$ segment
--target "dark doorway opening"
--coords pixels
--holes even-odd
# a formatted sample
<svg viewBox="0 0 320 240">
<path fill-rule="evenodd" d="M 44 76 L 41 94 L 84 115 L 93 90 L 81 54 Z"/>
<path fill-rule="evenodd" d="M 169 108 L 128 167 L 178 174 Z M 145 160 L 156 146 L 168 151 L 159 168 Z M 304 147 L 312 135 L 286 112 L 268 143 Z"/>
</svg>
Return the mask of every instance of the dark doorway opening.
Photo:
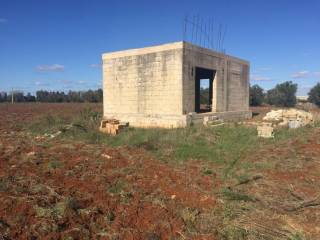
<svg viewBox="0 0 320 240">
<path fill-rule="evenodd" d="M 213 70 L 208 69 L 200 68 L 197 67 L 195 73 L 196 71 L 195 78 L 195 112 L 200 113 L 211 112 L 212 110 L 212 90 L 213 80 L 215 75 L 215 71 Z"/>
</svg>

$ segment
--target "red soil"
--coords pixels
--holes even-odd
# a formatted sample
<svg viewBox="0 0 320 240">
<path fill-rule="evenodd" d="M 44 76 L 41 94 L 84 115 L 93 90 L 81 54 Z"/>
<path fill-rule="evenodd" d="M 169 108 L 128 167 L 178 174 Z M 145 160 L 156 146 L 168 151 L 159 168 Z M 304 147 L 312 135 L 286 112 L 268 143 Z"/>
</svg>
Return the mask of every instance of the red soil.
<svg viewBox="0 0 320 240">
<path fill-rule="evenodd" d="M 2 183 L 0 191 L 0 236 L 5 236 L 9 239 L 64 239 L 69 236 L 75 239 L 168 239 L 185 235 L 186 225 L 180 213 L 184 209 L 197 209 L 203 213 L 214 208 L 216 200 L 211 191 L 220 183 L 213 177 L 202 176 L 200 167 L 196 164 L 191 163 L 185 168 L 175 168 L 151 158 L 142 150 L 136 150 L 125 148 L 109 148 L 97 145 L 89 145 L 78 143 L 52 141 L 46 145 L 42 140 L 38 140 L 27 135 L 23 129 L 23 123 L 32 121 L 44 112 L 66 112 L 66 117 L 80 110 L 78 106 L 74 108 L 71 104 L 57 104 L 23 105 L 16 105 L 12 106 L 0 105 L 0 131 L 1 137 L 0 144 L 0 179 Z M 214 235 L 210 234 L 203 238 L 199 235 L 198 239 L 213 239 Z M 48 167 L 53 163 L 57 163 L 58 167 Z M 56 208 L 64 204 L 61 211 Z"/>
</svg>

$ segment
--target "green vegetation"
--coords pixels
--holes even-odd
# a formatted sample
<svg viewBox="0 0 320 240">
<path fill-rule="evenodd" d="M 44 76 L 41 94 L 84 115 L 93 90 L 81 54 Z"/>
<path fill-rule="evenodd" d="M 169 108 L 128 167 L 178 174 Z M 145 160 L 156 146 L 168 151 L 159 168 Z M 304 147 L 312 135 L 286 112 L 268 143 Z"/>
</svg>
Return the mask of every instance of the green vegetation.
<svg viewBox="0 0 320 240">
<path fill-rule="evenodd" d="M 250 86 L 250 106 L 261 106 L 263 104 L 265 96 L 264 90 L 259 85 L 255 84 L 256 85 Z"/>
<path fill-rule="evenodd" d="M 53 160 L 52 160 L 48 162 L 48 167 L 47 165 L 48 169 L 53 170 L 61 167 L 62 165 L 59 161 Z"/>
<path fill-rule="evenodd" d="M 306 239 L 303 235 L 302 233 L 294 233 L 296 234 L 292 234 L 289 238 L 289 240 L 305 240 Z"/>
<path fill-rule="evenodd" d="M 298 85 L 290 81 L 289 81 L 278 84 L 273 88 L 265 92 L 263 88 L 256 84 L 250 87 L 250 106 L 260 106 L 264 103 L 280 107 L 294 107 L 297 101 L 296 96 L 297 89 Z M 320 107 L 320 83 L 318 83 L 313 87 L 312 87 L 308 94 L 308 101 Z"/>
<path fill-rule="evenodd" d="M 47 136 L 46 140 L 50 141 L 52 135 L 58 132 L 60 133 L 52 139 L 61 138 L 66 140 L 97 144 L 107 145 L 113 147 L 125 146 L 131 148 L 141 148 L 154 155 L 157 159 L 174 164 L 189 160 L 204 160 L 221 166 L 220 172 L 225 177 L 231 176 L 236 168 L 240 166 L 245 169 L 249 169 L 253 167 L 253 163 L 246 162 L 246 157 L 256 150 L 263 147 L 284 142 L 289 139 L 297 139 L 302 142 L 308 138 L 308 133 L 312 132 L 312 128 L 307 127 L 289 130 L 285 128 L 276 130 L 275 139 L 258 139 L 255 128 L 233 123 L 215 127 L 193 126 L 177 129 L 149 129 L 129 128 L 114 136 L 109 136 L 98 131 L 101 117 L 100 113 L 96 112 L 89 108 L 83 110 L 71 120 L 52 115 L 48 115 L 27 127 L 32 134 L 39 136 Z M 203 174 L 208 175 L 212 174 L 212 169 L 204 169 Z M 61 166 L 54 163 L 49 163 L 49 168 L 56 168 Z"/>
<path fill-rule="evenodd" d="M 296 233 L 292 235 L 289 240 L 304 240 L 305 239 L 303 235 L 300 233 Z"/>
<path fill-rule="evenodd" d="M 200 91 L 200 104 L 208 104 L 209 102 L 209 87 L 205 88 L 202 88 L 201 86 Z"/>
<path fill-rule="evenodd" d="M 46 218 L 50 217 L 57 218 L 61 218 L 65 216 L 67 210 L 77 211 L 80 208 L 78 202 L 73 198 L 68 197 L 58 202 L 54 205 L 50 207 L 45 207 L 35 206 L 34 209 L 37 217 L 41 218 L 42 217 L 46 217 Z"/>
<path fill-rule="evenodd" d="M 295 129 L 281 128 L 276 130 L 274 139 L 272 139 L 270 143 L 273 144 L 289 141 L 297 141 L 301 143 L 307 143 L 308 139 L 310 135 L 314 130 L 314 127 L 308 126 L 304 126 L 306 127 L 303 127 Z M 315 126 L 316 128 L 319 124 L 318 120 L 316 123 L 315 121 Z"/>
<path fill-rule="evenodd" d="M 279 84 L 278 84 L 272 89 L 267 92 L 267 102 L 268 104 L 277 106 L 282 107 L 291 107 L 295 106 L 296 102 L 296 100 L 297 84 L 292 83 L 291 81 L 289 81 Z"/>
<path fill-rule="evenodd" d="M 209 168 L 207 168 L 207 167 L 203 169 L 203 174 L 206 175 L 212 175 L 213 174 L 213 170 Z"/>
<path fill-rule="evenodd" d="M 195 223 L 196 225 L 197 216 L 199 213 L 200 212 L 196 209 L 184 208 L 180 213 L 180 215 L 186 225 L 187 228 L 189 232 L 191 232 L 195 230 Z"/>
<path fill-rule="evenodd" d="M 232 190 L 228 188 L 224 188 L 222 191 L 222 194 L 225 199 L 235 201 L 244 201 L 248 202 L 251 201 L 253 202 L 257 200 L 255 198 L 243 193 L 237 192 Z"/>
<path fill-rule="evenodd" d="M 142 148 L 154 154 L 160 159 L 167 161 L 182 161 L 190 159 L 202 159 L 218 163 L 230 162 L 230 169 L 235 164 L 244 153 L 255 148 L 258 142 L 255 129 L 239 125 L 232 124 L 225 126 L 210 128 L 202 126 L 194 126 L 178 129 L 138 129 L 128 128 L 116 136 L 109 136 L 99 132 L 98 128 L 101 116 L 96 112 L 86 109 L 76 116 L 71 123 L 59 117 L 50 115 L 29 126 L 30 132 L 36 135 L 52 136 L 58 131 L 62 132 L 56 137 L 74 140 L 83 141 L 89 143 L 94 143 L 105 144 L 113 147 L 120 146 L 134 147 Z"/>
<path fill-rule="evenodd" d="M 266 93 L 263 88 L 256 84 L 250 87 L 250 106 L 260 106 L 265 103 L 275 106 L 282 107 L 294 107 L 297 101 L 296 96 L 297 89 L 298 85 L 290 81 L 287 81 L 280 84 L 277 84 L 274 88 L 269 90 Z M 320 83 L 316 84 L 310 91 L 308 95 L 309 95 L 308 101 L 320 106 Z"/>
<path fill-rule="evenodd" d="M 0 178 L 0 192 L 4 192 L 8 190 L 9 188 L 8 180 L 4 178 Z"/>
<path fill-rule="evenodd" d="M 243 240 L 247 239 L 248 234 L 246 230 L 245 229 L 233 226 L 226 226 L 219 234 L 221 239 L 224 240 Z"/>
<path fill-rule="evenodd" d="M 239 176 L 236 177 L 238 184 L 243 184 L 249 182 L 251 178 L 250 177 L 246 172 L 245 174 L 243 174 Z"/>
<path fill-rule="evenodd" d="M 109 186 L 107 190 L 109 193 L 114 194 L 119 194 L 123 191 L 127 184 L 126 182 L 121 179 L 119 180 L 118 180 L 114 183 Z"/>
<path fill-rule="evenodd" d="M 309 98 L 308 96 L 308 101 L 311 101 L 309 102 L 316 104 L 319 108 L 320 106 L 320 83 L 317 83 L 310 91 L 308 94 Z"/>
<path fill-rule="evenodd" d="M 36 95 L 33 95 L 30 93 L 25 94 L 24 92 L 20 91 L 13 91 L 13 101 L 16 102 L 73 102 L 102 102 L 103 94 L 102 88 L 96 90 L 80 91 L 71 91 L 71 90 L 66 93 L 62 91 L 50 91 L 40 90 L 36 92 Z M 1 92 L 0 97 L 0 102 L 12 102 L 12 93 Z"/>
</svg>

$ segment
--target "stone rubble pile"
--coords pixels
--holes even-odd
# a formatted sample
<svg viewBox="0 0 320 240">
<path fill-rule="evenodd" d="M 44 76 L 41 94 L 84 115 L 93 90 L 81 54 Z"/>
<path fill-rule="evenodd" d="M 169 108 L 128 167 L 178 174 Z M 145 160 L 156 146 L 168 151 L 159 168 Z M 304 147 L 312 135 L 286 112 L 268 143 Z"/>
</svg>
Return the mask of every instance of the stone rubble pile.
<svg viewBox="0 0 320 240">
<path fill-rule="evenodd" d="M 292 109 L 281 109 L 279 110 L 273 110 L 267 113 L 265 117 L 264 116 L 263 121 L 258 127 L 257 125 L 258 136 L 266 138 L 270 138 L 274 136 L 274 127 L 280 126 L 292 128 L 297 128 L 305 126 L 313 123 L 314 119 L 313 120 L 313 116 L 310 112 L 302 111 L 304 110 Z"/>
<path fill-rule="evenodd" d="M 282 109 L 278 110 L 273 110 L 267 113 L 263 120 L 269 122 L 274 122 L 279 123 L 276 125 L 283 126 L 287 126 L 290 128 L 296 128 L 308 125 L 309 124 L 313 123 L 313 115 L 309 112 L 308 112 L 301 110 L 295 109 L 291 109 L 285 110 Z"/>
</svg>

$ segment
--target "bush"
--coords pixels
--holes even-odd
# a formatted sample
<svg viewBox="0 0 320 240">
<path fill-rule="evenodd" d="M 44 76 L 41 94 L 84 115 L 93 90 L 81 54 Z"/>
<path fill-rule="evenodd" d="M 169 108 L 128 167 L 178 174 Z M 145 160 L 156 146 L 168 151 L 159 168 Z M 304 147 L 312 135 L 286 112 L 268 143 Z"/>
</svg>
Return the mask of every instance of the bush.
<svg viewBox="0 0 320 240">
<path fill-rule="evenodd" d="M 254 85 L 250 87 L 250 106 L 258 106 L 262 105 L 265 96 L 263 88 L 262 88 L 258 85 Z"/>
<path fill-rule="evenodd" d="M 319 107 L 320 107 L 320 83 L 319 83 L 313 87 L 308 94 L 309 98 L 308 96 L 308 101 L 315 104 Z"/>
<path fill-rule="evenodd" d="M 267 92 L 267 102 L 271 105 L 273 105 L 283 107 L 291 107 L 295 106 L 296 102 L 296 98 L 297 84 L 292 83 L 291 81 L 288 81 L 281 84 L 277 84 L 275 88 L 272 89 Z"/>
</svg>

